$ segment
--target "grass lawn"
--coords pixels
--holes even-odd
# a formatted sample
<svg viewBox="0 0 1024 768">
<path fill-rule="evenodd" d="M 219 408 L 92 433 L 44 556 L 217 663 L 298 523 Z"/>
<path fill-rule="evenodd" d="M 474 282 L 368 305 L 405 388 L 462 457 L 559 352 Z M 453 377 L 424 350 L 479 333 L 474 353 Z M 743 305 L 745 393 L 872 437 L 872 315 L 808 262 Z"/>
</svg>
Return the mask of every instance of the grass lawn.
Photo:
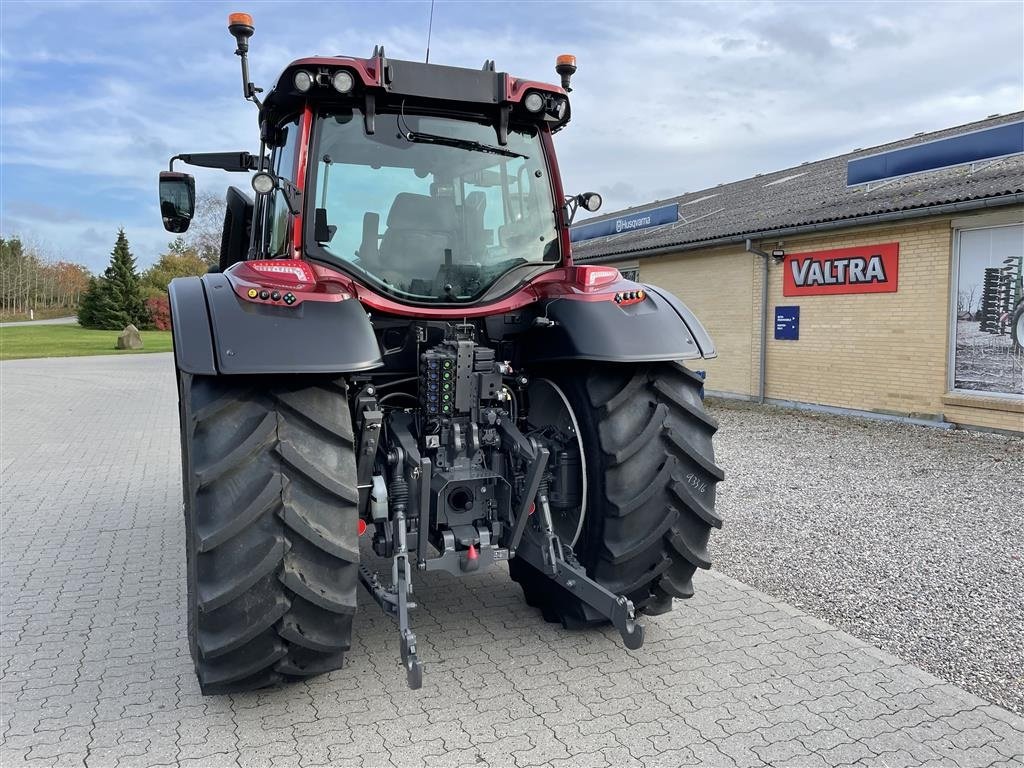
<svg viewBox="0 0 1024 768">
<path fill-rule="evenodd" d="M 116 341 L 120 331 L 88 330 L 73 323 L 72 325 L 59 325 L 16 327 L 0 327 L 0 360 L 32 358 L 102 355 L 113 354 L 130 354 L 172 351 L 171 331 L 142 331 L 141 336 L 144 346 L 142 350 L 132 351 L 115 349 Z"/>
</svg>

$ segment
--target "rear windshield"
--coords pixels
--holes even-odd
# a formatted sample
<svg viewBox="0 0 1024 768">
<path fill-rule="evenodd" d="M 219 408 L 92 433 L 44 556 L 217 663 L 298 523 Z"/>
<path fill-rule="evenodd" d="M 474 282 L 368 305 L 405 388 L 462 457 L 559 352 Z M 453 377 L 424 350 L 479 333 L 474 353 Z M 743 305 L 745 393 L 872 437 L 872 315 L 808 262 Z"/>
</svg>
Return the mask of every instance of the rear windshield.
<svg viewBox="0 0 1024 768">
<path fill-rule="evenodd" d="M 374 134 L 366 135 L 362 113 L 353 108 L 320 116 L 315 185 L 317 255 L 361 273 L 371 285 L 401 300 L 444 303 L 472 302 L 502 277 L 519 271 L 526 280 L 539 265 L 559 263 L 560 256 L 551 187 L 539 136 L 532 130 L 510 130 L 507 145 L 499 146 L 493 125 L 433 116 L 377 114 Z"/>
</svg>

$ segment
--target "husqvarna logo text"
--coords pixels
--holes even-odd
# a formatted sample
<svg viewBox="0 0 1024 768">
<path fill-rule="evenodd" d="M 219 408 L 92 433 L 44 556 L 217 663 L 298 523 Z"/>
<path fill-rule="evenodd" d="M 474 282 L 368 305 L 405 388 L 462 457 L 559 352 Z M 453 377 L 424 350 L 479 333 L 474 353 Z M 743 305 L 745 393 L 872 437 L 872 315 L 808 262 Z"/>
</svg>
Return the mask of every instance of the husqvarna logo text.
<svg viewBox="0 0 1024 768">
<path fill-rule="evenodd" d="M 649 226 L 652 222 L 651 216 L 647 216 L 643 217 L 630 219 L 617 219 L 615 223 L 616 233 L 620 233 L 624 230 L 636 229 L 637 228 Z"/>
</svg>

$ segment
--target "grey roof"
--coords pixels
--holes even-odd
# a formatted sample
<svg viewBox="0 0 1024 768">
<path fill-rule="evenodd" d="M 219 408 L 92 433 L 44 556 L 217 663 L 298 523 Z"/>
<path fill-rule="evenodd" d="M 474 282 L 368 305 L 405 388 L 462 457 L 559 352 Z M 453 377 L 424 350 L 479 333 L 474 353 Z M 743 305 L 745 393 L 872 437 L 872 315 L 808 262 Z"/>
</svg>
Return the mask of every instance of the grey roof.
<svg viewBox="0 0 1024 768">
<path fill-rule="evenodd" d="M 573 243 L 573 255 L 578 262 L 624 254 L 642 256 L 644 252 L 677 246 L 682 250 L 707 244 L 739 241 L 750 235 L 769 236 L 777 231 L 790 234 L 828 222 L 848 222 L 852 226 L 870 217 L 912 210 L 924 215 L 939 206 L 969 201 L 1020 202 L 1024 196 L 1024 156 L 1018 155 L 995 161 L 928 172 L 872 184 L 846 187 L 846 169 L 848 160 L 888 150 L 1022 120 L 1024 112 L 1017 112 L 869 148 L 814 162 L 586 219 L 577 224 L 588 224 L 671 203 L 679 203 L 679 222 Z"/>
</svg>

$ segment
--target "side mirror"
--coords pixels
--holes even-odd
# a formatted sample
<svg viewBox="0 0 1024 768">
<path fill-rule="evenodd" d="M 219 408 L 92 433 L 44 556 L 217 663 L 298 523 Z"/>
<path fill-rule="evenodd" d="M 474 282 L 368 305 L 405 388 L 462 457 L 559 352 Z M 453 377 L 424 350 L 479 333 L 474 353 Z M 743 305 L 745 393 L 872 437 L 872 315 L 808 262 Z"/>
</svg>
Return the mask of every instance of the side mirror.
<svg viewBox="0 0 1024 768">
<path fill-rule="evenodd" d="M 182 233 L 188 230 L 195 211 L 195 181 L 193 176 L 183 173 L 168 171 L 160 172 L 159 182 L 160 208 L 164 226 L 167 231 L 173 233 Z"/>
</svg>

